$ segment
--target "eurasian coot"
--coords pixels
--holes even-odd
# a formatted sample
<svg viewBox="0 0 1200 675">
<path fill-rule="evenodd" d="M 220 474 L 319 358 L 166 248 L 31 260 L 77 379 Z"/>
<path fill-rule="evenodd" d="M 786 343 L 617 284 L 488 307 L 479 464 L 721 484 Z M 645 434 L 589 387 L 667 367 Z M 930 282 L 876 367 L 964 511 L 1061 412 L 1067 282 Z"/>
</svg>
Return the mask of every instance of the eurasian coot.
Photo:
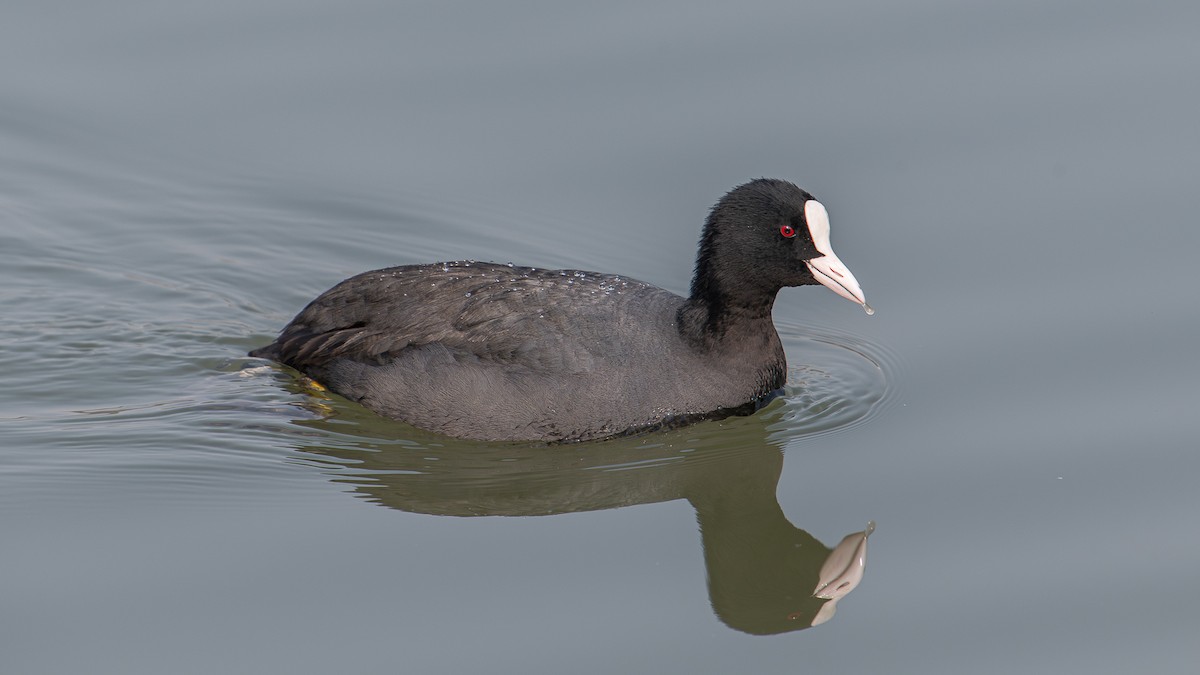
<svg viewBox="0 0 1200 675">
<path fill-rule="evenodd" d="M 733 189 L 713 207 L 703 230 L 689 298 L 623 276 L 571 270 L 552 270 L 470 261 L 392 267 L 352 276 L 316 298 L 291 321 L 274 342 L 249 354 L 290 365 L 329 389 L 380 414 L 449 436 L 496 441 L 580 441 L 687 423 L 697 419 L 754 412 L 785 384 L 786 356 L 772 321 L 772 305 L 781 287 L 820 283 L 871 311 L 856 280 L 831 249 L 826 208 L 805 191 L 783 180 L 757 179 Z"/>
</svg>

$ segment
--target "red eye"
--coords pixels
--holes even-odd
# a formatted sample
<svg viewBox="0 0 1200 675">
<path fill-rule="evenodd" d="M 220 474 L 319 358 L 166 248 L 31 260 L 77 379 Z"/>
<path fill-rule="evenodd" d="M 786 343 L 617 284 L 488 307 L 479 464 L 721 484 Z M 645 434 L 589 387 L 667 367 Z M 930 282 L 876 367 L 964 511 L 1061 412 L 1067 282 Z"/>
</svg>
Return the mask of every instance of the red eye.
<svg viewBox="0 0 1200 675">
<path fill-rule="evenodd" d="M 790 225 L 785 224 L 780 227 L 780 232 L 783 237 L 787 238 L 791 238 L 796 236 L 796 232 L 794 228 Z"/>
</svg>

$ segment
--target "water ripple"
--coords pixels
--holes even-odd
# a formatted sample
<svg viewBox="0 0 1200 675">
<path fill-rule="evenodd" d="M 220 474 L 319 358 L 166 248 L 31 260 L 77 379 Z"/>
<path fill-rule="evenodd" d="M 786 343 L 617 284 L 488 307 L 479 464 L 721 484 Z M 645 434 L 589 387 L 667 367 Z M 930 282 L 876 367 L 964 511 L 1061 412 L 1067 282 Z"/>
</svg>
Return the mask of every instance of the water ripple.
<svg viewBox="0 0 1200 675">
<path fill-rule="evenodd" d="M 765 411 L 771 418 L 771 435 L 782 441 L 843 431 L 868 421 L 892 403 L 895 397 L 896 360 L 893 354 L 866 338 L 838 329 L 804 326 L 784 320 L 776 322 L 789 360 L 788 382 L 784 394 Z"/>
</svg>

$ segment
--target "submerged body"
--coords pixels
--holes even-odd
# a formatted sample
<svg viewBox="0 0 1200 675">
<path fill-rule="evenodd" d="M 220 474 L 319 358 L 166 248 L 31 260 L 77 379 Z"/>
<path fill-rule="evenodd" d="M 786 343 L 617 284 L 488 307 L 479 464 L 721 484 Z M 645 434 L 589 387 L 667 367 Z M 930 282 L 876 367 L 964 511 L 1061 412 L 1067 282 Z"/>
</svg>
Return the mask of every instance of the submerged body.
<svg viewBox="0 0 1200 675">
<path fill-rule="evenodd" d="M 594 439 L 732 413 L 753 411 L 785 383 L 786 360 L 770 315 L 775 296 L 781 286 L 828 282 L 821 275 L 840 278 L 834 290 L 866 306 L 855 280 L 828 248 L 828 223 L 822 206 L 790 182 L 759 180 L 736 189 L 715 206 L 704 233 L 689 299 L 626 277 L 570 270 L 545 270 L 471 261 L 387 268 L 348 278 L 310 303 L 270 345 L 250 353 L 294 367 L 326 387 L 381 414 L 445 435 L 486 440 L 569 441 Z"/>
<path fill-rule="evenodd" d="M 618 434 L 739 407 L 769 395 L 784 384 L 785 364 L 782 347 L 768 315 L 764 325 L 740 326 L 730 354 L 724 354 L 724 342 L 697 349 L 680 334 L 678 317 L 686 299 L 640 281 L 588 272 L 544 270 L 474 262 L 458 262 L 390 268 L 366 273 L 344 281 L 307 307 L 273 345 L 253 353 L 291 365 L 334 391 L 384 415 L 451 436 L 498 440 L 581 440 Z M 747 340 L 759 343 L 747 351 Z"/>
</svg>

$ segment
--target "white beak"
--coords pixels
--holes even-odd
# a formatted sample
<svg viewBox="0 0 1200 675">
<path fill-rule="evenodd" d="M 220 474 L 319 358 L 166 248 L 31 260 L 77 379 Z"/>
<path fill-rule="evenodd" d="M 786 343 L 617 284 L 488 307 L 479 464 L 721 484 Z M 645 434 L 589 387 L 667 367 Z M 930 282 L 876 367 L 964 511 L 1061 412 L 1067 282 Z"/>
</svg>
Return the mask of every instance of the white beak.
<svg viewBox="0 0 1200 675">
<path fill-rule="evenodd" d="M 863 292 L 854 276 L 834 253 L 830 245 L 829 234 L 829 220 L 827 210 L 820 202 L 810 199 L 804 203 L 806 221 L 814 246 L 823 256 L 804 261 L 818 282 L 829 288 L 839 295 L 861 305 L 869 316 L 875 311 L 866 302 Z"/>
<path fill-rule="evenodd" d="M 876 527 L 872 520 L 864 531 L 847 535 L 830 554 L 820 569 L 818 585 L 813 593 L 814 597 L 828 600 L 820 609 L 810 625 L 815 626 L 830 620 L 836 611 L 837 602 L 856 588 L 862 580 L 866 562 L 867 540 Z"/>
<path fill-rule="evenodd" d="M 863 292 L 854 276 L 835 254 L 831 252 L 823 256 L 805 261 L 805 263 L 818 281 L 839 295 L 862 306 L 870 312 Z"/>
</svg>

